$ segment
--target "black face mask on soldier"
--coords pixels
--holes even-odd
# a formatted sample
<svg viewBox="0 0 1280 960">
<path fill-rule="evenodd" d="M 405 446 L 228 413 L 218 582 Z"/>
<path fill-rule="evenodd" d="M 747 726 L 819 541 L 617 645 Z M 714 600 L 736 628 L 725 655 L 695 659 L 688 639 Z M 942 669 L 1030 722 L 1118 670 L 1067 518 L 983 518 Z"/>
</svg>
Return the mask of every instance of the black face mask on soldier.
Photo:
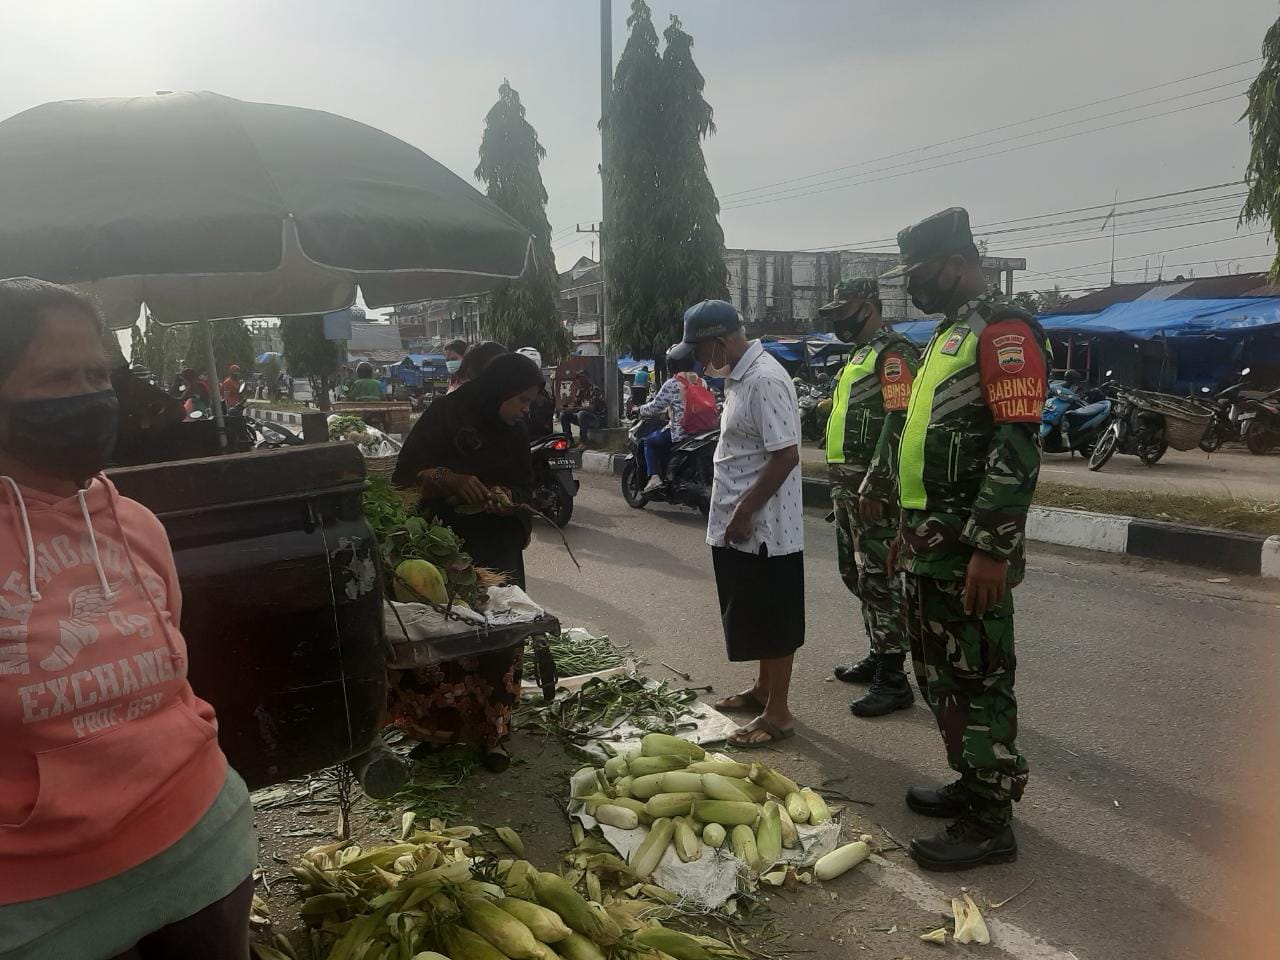
<svg viewBox="0 0 1280 960">
<path fill-rule="evenodd" d="M 846 343 L 853 343 L 857 341 L 870 317 L 870 312 L 864 305 L 861 309 L 835 324 L 834 331 L 839 339 Z"/>
<path fill-rule="evenodd" d="M 114 390 L 108 390 L 66 397 L 35 399 L 15 402 L 0 407 L 0 419 L 7 421 L 7 435 L 2 448 L 15 459 L 44 474 L 66 480 L 81 482 L 96 474 L 106 466 L 116 444 L 118 424 L 118 401 Z"/>
<path fill-rule="evenodd" d="M 946 267 L 945 261 L 938 268 L 930 278 L 918 280 L 908 277 L 907 291 L 914 305 L 923 313 L 934 314 L 945 312 L 961 282 L 961 277 L 958 272 L 948 291 L 943 292 L 938 281 Z"/>
</svg>

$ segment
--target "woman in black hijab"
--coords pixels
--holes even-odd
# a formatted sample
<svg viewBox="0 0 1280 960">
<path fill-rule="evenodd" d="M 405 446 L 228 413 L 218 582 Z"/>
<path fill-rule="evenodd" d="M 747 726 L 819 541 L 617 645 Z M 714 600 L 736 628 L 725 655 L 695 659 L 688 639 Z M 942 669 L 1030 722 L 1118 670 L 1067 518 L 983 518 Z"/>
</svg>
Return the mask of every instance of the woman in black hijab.
<svg viewBox="0 0 1280 960">
<path fill-rule="evenodd" d="M 527 502 L 533 482 L 529 440 L 523 420 L 544 382 L 540 369 L 526 357 L 508 352 L 493 359 L 476 378 L 434 402 L 412 428 L 400 454 L 392 481 L 399 486 L 416 486 L 422 494 L 418 512 L 451 527 L 477 565 L 504 573 L 514 585 L 526 586 L 522 553 L 529 540 L 530 525 L 525 515 L 493 505 L 493 493 L 505 494 L 513 503 Z M 509 761 L 501 745 L 508 735 L 511 709 L 519 698 L 523 648 L 519 647 L 449 662 L 403 675 L 392 708 L 403 728 L 425 744 L 480 743 L 486 750 L 486 765 L 501 770 Z M 480 513 L 458 512 L 458 503 L 484 507 Z"/>
</svg>

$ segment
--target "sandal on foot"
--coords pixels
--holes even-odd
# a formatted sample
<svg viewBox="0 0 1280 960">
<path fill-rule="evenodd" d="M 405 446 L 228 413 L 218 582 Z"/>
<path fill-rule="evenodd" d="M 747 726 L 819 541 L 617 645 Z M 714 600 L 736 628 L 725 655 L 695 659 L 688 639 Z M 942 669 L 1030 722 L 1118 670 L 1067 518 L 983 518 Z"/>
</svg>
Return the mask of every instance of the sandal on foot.
<svg viewBox="0 0 1280 960">
<path fill-rule="evenodd" d="M 762 715 L 758 717 L 750 723 L 734 732 L 727 740 L 728 745 L 741 749 L 756 749 L 774 745 L 793 736 L 795 732 L 794 728 L 781 728 Z M 760 740 L 738 739 L 741 735 L 749 734 L 757 731 L 762 731 L 767 734 L 767 739 Z"/>
<path fill-rule="evenodd" d="M 755 694 L 753 690 L 749 689 L 721 699 L 713 704 L 714 708 L 721 711 L 734 712 L 759 712 L 764 710 L 765 706 Z"/>
</svg>

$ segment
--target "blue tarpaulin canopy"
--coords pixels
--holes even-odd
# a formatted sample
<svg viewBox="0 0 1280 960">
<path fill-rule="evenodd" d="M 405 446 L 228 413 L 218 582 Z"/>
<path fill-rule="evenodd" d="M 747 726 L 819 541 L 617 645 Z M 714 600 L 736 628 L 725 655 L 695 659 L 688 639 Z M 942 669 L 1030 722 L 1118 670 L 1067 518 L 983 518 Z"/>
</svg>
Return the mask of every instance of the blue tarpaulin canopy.
<svg viewBox="0 0 1280 960">
<path fill-rule="evenodd" d="M 651 359 L 636 359 L 628 355 L 624 355 L 617 358 L 617 364 L 620 372 L 624 375 L 632 375 L 639 369 L 643 367 L 653 372 L 655 362 Z"/>
<path fill-rule="evenodd" d="M 922 345 L 927 343 L 932 336 L 938 321 L 926 319 L 895 322 L 892 329 L 902 334 L 914 343 Z"/>
<path fill-rule="evenodd" d="M 1097 313 L 1045 315 L 1038 319 L 1049 333 L 1091 336 L 1121 336 L 1136 340 L 1152 340 L 1161 338 L 1212 337 L 1218 338 L 1280 328 L 1280 297 L 1203 300 L 1178 299 L 1116 303 Z"/>
</svg>

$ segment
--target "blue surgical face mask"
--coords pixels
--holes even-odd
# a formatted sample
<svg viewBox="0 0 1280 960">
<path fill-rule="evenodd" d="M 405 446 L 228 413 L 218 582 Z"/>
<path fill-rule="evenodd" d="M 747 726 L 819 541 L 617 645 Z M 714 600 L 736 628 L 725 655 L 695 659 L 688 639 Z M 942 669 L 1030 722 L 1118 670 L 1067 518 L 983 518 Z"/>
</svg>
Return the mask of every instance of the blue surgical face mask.
<svg viewBox="0 0 1280 960">
<path fill-rule="evenodd" d="M 446 370 L 452 375 L 457 373 L 461 367 L 462 361 L 460 360 L 446 360 Z"/>
</svg>

